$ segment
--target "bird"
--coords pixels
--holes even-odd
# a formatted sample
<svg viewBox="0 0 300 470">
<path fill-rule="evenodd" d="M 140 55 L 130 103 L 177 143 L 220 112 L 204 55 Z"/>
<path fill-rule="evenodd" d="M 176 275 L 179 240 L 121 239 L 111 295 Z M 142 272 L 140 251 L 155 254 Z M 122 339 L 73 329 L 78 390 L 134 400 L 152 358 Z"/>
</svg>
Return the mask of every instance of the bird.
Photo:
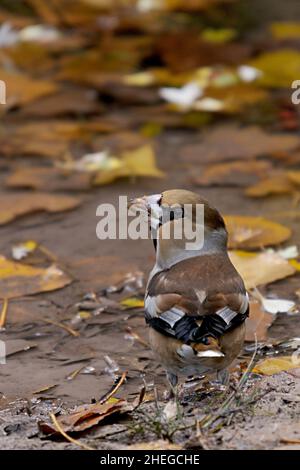
<svg viewBox="0 0 300 470">
<path fill-rule="evenodd" d="M 218 383 L 228 385 L 230 377 L 228 368 L 241 351 L 245 336 L 245 321 L 249 314 L 249 299 L 243 280 L 231 262 L 227 250 L 228 235 L 224 220 L 219 211 L 200 195 L 194 192 L 182 189 L 171 189 L 158 194 L 131 199 L 129 206 L 146 213 L 156 254 L 156 261 L 148 279 L 145 295 L 145 319 L 149 329 L 149 343 L 155 357 L 165 370 L 169 386 L 169 398 L 174 397 L 178 391 L 179 377 L 216 374 Z M 189 245 L 190 239 L 182 228 L 189 223 L 199 240 L 194 246 Z M 203 217 L 197 217 L 198 211 Z M 181 232 L 176 232 L 181 227 Z"/>
</svg>

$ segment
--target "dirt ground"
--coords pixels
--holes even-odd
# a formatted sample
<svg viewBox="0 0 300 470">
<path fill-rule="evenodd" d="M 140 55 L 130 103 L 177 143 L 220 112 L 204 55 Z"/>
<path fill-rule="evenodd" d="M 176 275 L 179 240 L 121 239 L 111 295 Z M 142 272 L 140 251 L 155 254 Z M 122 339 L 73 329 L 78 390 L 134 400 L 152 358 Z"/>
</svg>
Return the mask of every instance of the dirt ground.
<svg viewBox="0 0 300 470">
<path fill-rule="evenodd" d="M 129 445 L 165 439 L 182 448 L 201 449 L 300 449 L 300 368 L 267 377 L 252 375 L 240 393 L 233 393 L 236 382 L 234 373 L 229 391 L 220 391 L 205 379 L 197 381 L 190 390 L 188 386 L 179 406 L 180 412 L 171 430 L 168 423 L 161 425 L 165 402 L 163 396 L 165 385 L 163 370 L 155 362 L 147 345 L 147 332 L 142 309 L 116 310 L 114 306 L 109 310 L 76 322 L 79 311 L 97 308 L 97 301 L 91 294 L 102 298 L 104 289 L 117 285 L 123 286 L 130 272 L 134 280 L 129 284 L 128 294 L 143 292 L 147 276 L 154 263 L 154 253 L 150 240 L 98 240 L 96 236 L 96 207 L 103 202 L 117 205 L 119 195 L 134 196 L 157 193 L 170 188 L 183 188 L 200 192 L 224 214 L 237 214 L 263 216 L 290 227 L 293 235 L 288 244 L 300 245 L 299 218 L 290 217 L 291 199 L 289 195 L 258 200 L 246 197 L 239 187 L 227 186 L 200 188 L 193 183 L 191 176 L 200 175 L 204 167 L 200 162 L 187 158 L 184 149 L 189 145 L 199 143 L 203 137 L 202 130 L 166 130 L 154 139 L 159 168 L 166 172 L 168 178 L 161 180 L 148 178 L 131 181 L 123 180 L 79 194 L 84 202 L 75 210 L 58 214 L 34 214 L 20 218 L 0 228 L 1 255 L 10 256 L 12 245 L 20 241 L 36 240 L 54 254 L 60 267 L 72 277 L 73 282 L 61 290 L 10 300 L 5 330 L 1 331 L 1 338 L 7 345 L 7 364 L 0 366 L 0 449 L 78 449 L 76 445 L 60 440 L 46 439 L 39 430 L 38 422 L 49 421 L 49 413 L 72 409 L 76 405 L 87 404 L 104 396 L 113 386 L 115 376 L 128 371 L 127 378 L 115 395 L 131 402 L 138 397 L 141 387 L 146 386 L 146 399 L 134 413 L 114 419 L 108 419 L 100 426 L 80 436 L 80 441 L 96 449 L 126 449 Z M 268 342 L 300 337 L 299 315 L 278 314 L 268 333 Z M 299 11 L 299 2 L 286 2 L 286 9 L 266 1 L 255 3 L 255 10 L 262 22 L 272 14 L 273 19 L 293 19 Z M 299 287 L 300 273 L 260 289 L 262 293 L 300 301 L 294 294 Z M 234 396 L 229 408 L 200 433 L 195 424 L 207 415 L 217 413 L 230 392 Z M 124 106 L 111 112 L 126 121 L 135 112 L 135 108 Z M 4 164 L 0 176 L 0 196 L 9 192 L 3 185 L 9 171 Z M 47 320 L 61 323 L 65 321 L 80 333 L 76 336 Z M 251 355 L 245 348 L 238 361 L 248 360 Z M 113 301 L 119 300 L 119 293 L 107 295 Z M 118 369 L 107 363 L 110 359 L 116 362 Z M 34 164 L 34 159 L 27 158 L 28 165 Z M 154 392 L 157 388 L 158 397 L 155 401 Z"/>
<path fill-rule="evenodd" d="M 103 356 L 108 355 L 119 364 L 121 371 L 129 370 L 128 379 L 116 396 L 133 399 L 143 383 L 143 376 L 151 391 L 154 379 L 162 393 L 164 381 L 163 372 L 151 359 L 151 352 L 140 344 L 126 339 L 126 328 L 129 326 L 147 341 L 147 332 L 144 322 L 142 311 L 132 314 L 126 312 L 115 314 L 103 313 L 79 325 L 80 337 L 74 337 L 57 327 L 44 323 L 44 318 L 61 322 L 74 316 L 74 307 L 89 292 L 96 292 L 123 279 L 127 273 L 139 271 L 147 275 L 154 261 L 153 249 L 149 241 L 99 241 L 96 237 L 96 206 L 103 202 L 116 203 L 119 194 L 131 197 L 149 192 L 156 193 L 167 188 L 178 187 L 195 189 L 189 181 L 186 168 L 180 161 L 180 144 L 186 140 L 190 143 L 195 137 L 184 133 L 170 133 L 158 142 L 160 165 L 169 173 L 168 182 L 147 181 L 137 182 L 130 187 L 126 184 L 117 184 L 88 194 L 82 207 L 62 216 L 37 215 L 15 222 L 8 227 L 2 229 L 1 240 L 4 251 L 8 253 L 12 243 L 23 237 L 27 239 L 36 238 L 56 254 L 61 264 L 67 268 L 76 279 L 70 286 L 52 293 L 42 294 L 10 303 L 7 328 L 1 336 L 7 343 L 8 354 L 19 351 L 29 344 L 36 345 L 31 349 L 8 356 L 6 365 L 0 368 L 2 395 L 0 417 L 2 435 L 0 441 L 2 448 L 73 448 L 72 444 L 56 443 L 37 437 L 37 421 L 45 419 L 50 411 L 90 402 L 92 398 L 100 398 L 112 387 L 112 377 L 105 372 L 106 364 Z M 229 426 L 207 438 L 209 448 L 273 448 L 283 446 L 279 439 L 299 439 L 299 412 L 300 376 L 293 377 L 287 371 L 273 377 L 256 379 L 255 385 L 261 398 L 253 405 L 245 407 L 244 411 L 233 416 Z M 278 200 L 271 199 L 262 204 L 237 197 L 233 188 L 203 190 L 203 194 L 224 213 L 241 213 L 241 207 L 243 214 L 258 214 L 272 216 L 272 212 L 278 212 Z M 118 448 L 129 443 L 130 423 L 126 422 L 119 432 L 117 424 L 99 431 L 99 436 L 92 442 L 98 449 Z M 281 314 L 270 329 L 268 337 L 282 339 L 300 336 L 300 324 L 297 316 L 291 317 Z M 268 292 L 293 298 L 293 294 L 299 283 L 299 275 L 268 286 Z M 202 415 L 208 401 L 213 406 L 219 391 L 194 396 L 193 414 Z M 85 365 L 93 367 L 93 374 L 79 374 L 72 380 L 66 379 L 72 372 Z M 188 430 L 174 434 L 178 441 L 186 441 L 192 437 L 195 430 L 193 426 Z M 280 213 L 289 209 L 290 200 L 280 198 Z M 300 243 L 296 225 L 292 242 Z M 46 392 L 33 393 L 51 385 L 57 385 Z M 192 405 L 184 404 L 184 413 Z M 252 394 L 252 385 L 246 393 Z"/>
</svg>

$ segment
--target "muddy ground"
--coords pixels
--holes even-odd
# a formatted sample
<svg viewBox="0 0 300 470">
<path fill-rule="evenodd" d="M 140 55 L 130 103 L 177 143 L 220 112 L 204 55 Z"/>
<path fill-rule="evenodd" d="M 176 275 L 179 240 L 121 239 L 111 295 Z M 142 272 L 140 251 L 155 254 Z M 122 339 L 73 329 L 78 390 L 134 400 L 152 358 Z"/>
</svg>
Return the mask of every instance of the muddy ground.
<svg viewBox="0 0 300 470">
<path fill-rule="evenodd" d="M 128 369 L 128 379 L 115 396 L 133 400 L 145 380 L 150 393 L 153 388 L 153 382 L 157 383 L 161 400 L 164 386 L 163 371 L 152 361 L 150 349 L 128 338 L 128 325 L 147 342 L 147 332 L 141 310 L 100 314 L 75 325 L 81 336 L 75 337 L 58 327 L 44 323 L 45 319 L 58 321 L 71 320 L 77 312 L 75 305 L 87 294 L 93 292 L 101 293 L 101 289 L 122 282 L 128 273 L 148 273 L 154 261 L 153 247 L 150 241 L 113 240 L 99 241 L 96 236 L 96 207 L 103 202 L 117 203 L 118 194 L 132 196 L 147 193 L 157 193 L 164 189 L 178 187 L 198 190 L 189 181 L 190 170 L 200 172 L 202 167 L 193 168 L 181 159 L 180 146 L 200 138 L 193 133 L 177 132 L 164 135 L 157 141 L 158 157 L 162 168 L 168 172 L 168 181 L 137 181 L 133 184 L 119 183 L 95 191 L 84 196 L 84 202 L 79 209 L 60 215 L 36 215 L 21 219 L 1 229 L 1 242 L 3 253 L 8 254 L 13 243 L 22 239 L 37 239 L 56 255 L 60 263 L 75 279 L 71 285 L 55 292 L 15 300 L 10 303 L 6 329 L 0 336 L 7 342 L 8 356 L 7 363 L 0 368 L 1 383 L 0 440 L 1 448 L 42 448 L 74 448 L 72 444 L 50 442 L 37 436 L 37 421 L 47 418 L 50 410 L 64 409 L 102 397 L 113 386 L 112 376 L 106 372 L 105 354 L 116 361 L 120 369 L 118 373 Z M 300 438 L 299 415 L 300 377 L 283 372 L 273 377 L 252 379 L 246 389 L 244 397 L 252 396 L 254 386 L 259 397 L 251 405 L 242 405 L 242 411 L 233 413 L 228 424 L 216 433 L 205 436 L 204 448 L 275 448 L 285 445 L 279 440 Z M 242 196 L 238 188 L 208 188 L 201 192 L 224 213 L 238 213 L 271 216 L 281 212 L 280 221 L 292 227 L 294 235 L 291 241 L 300 244 L 297 222 L 284 218 L 284 212 L 290 208 L 290 198 L 272 198 L 261 203 Z M 145 426 L 145 435 L 134 432 L 132 418 L 103 429 L 99 427 L 95 438 L 86 437 L 92 446 L 103 449 L 120 448 L 135 440 L 154 440 L 151 426 Z M 195 434 L 195 417 L 201 417 L 208 407 L 219 408 L 220 391 L 204 392 L 200 391 L 194 394 L 182 405 L 185 418 L 191 415 L 187 430 L 175 432 L 174 441 L 187 444 Z M 282 314 L 276 320 L 269 332 L 270 339 L 300 336 L 300 324 L 297 315 L 289 316 Z M 269 285 L 267 292 L 294 299 L 294 292 L 299 285 L 299 274 L 291 278 Z M 67 377 L 82 366 L 93 366 L 92 374 L 80 373 L 72 380 Z M 141 406 L 141 412 L 154 406 L 146 403 Z M 32 349 L 19 352 L 27 345 L 34 345 Z M 43 392 L 38 391 L 52 385 L 56 386 Z"/>
<path fill-rule="evenodd" d="M 146 278 L 154 262 L 154 252 L 150 241 L 115 240 L 99 241 L 96 236 L 96 209 L 99 204 L 108 202 L 117 205 L 119 195 L 136 196 L 178 187 L 199 191 L 224 214 L 261 215 L 291 227 L 293 235 L 289 243 L 300 246 L 299 218 L 289 217 L 292 204 L 290 196 L 273 197 L 257 201 L 246 197 L 239 187 L 198 188 L 192 183 L 191 175 L 200 174 L 203 166 L 184 157 L 184 146 L 201 141 L 201 131 L 165 130 L 156 140 L 157 159 L 160 168 L 168 174 L 166 180 L 139 179 L 132 182 L 119 182 L 82 194 L 83 204 L 76 210 L 61 214 L 37 214 L 24 217 L 0 228 L 1 254 L 10 256 L 13 243 L 30 239 L 37 240 L 57 257 L 59 266 L 70 274 L 74 280 L 70 285 L 60 290 L 10 301 L 5 330 L 0 333 L 7 346 L 7 365 L 0 365 L 0 449 L 78 449 L 76 445 L 59 440 L 53 441 L 39 433 L 38 422 L 50 419 L 48 413 L 69 410 L 80 404 L 86 404 L 105 395 L 113 386 L 114 376 L 128 370 L 127 379 L 115 395 L 132 401 L 137 397 L 142 386 L 146 384 L 146 401 L 132 414 L 110 420 L 79 437 L 81 441 L 96 449 L 125 449 L 129 444 L 164 439 L 183 448 L 208 449 L 300 449 L 300 369 L 280 373 L 271 377 L 251 376 L 241 393 L 235 391 L 237 377 L 233 374 L 230 390 L 224 392 L 216 389 L 205 380 L 200 380 L 191 388 L 187 387 L 181 403 L 179 416 L 172 429 L 161 425 L 162 410 L 166 404 L 162 396 L 165 386 L 163 370 L 153 361 L 149 348 L 140 341 L 148 342 L 142 309 L 96 314 L 77 323 L 72 322 L 80 309 L 78 305 L 87 294 L 96 293 L 101 297 L 104 289 L 113 285 L 123 285 L 129 272 L 139 281 Z M 276 2 L 264 0 L 252 2 L 254 15 L 264 21 L 283 19 L 291 20 L 299 15 L 299 1 Z M 300 336 L 299 315 L 279 314 L 268 333 L 268 342 Z M 298 301 L 295 292 L 299 288 L 300 273 L 292 277 L 269 285 L 260 291 Z M 221 419 L 197 434 L 196 425 L 204 416 L 218 411 L 230 393 L 234 397 L 229 410 L 222 414 Z M 81 334 L 77 337 L 44 320 L 68 323 Z M 3 184 L 8 172 L 4 164 L 0 178 L 0 195 L 8 191 Z M 115 371 L 109 370 L 105 356 L 115 361 L 120 369 Z M 136 110 L 123 106 L 121 112 L 124 120 Z M 158 392 L 158 412 L 154 395 L 154 385 Z M 242 351 L 239 363 L 250 356 Z M 111 299 L 118 300 L 118 294 L 110 294 Z M 139 335 L 134 341 L 132 332 Z M 138 286 L 139 294 L 144 290 Z"/>
</svg>

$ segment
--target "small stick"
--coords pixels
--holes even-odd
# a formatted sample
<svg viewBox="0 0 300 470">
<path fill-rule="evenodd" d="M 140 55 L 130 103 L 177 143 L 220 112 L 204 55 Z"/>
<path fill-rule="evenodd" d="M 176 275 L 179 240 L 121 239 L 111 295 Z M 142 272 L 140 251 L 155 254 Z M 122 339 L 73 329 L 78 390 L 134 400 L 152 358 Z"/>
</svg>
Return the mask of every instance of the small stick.
<svg viewBox="0 0 300 470">
<path fill-rule="evenodd" d="M 280 442 L 290 444 L 300 444 L 300 439 L 294 439 L 282 438 L 281 437 Z"/>
<path fill-rule="evenodd" d="M 67 332 L 75 337 L 81 336 L 79 335 L 81 334 L 77 331 L 66 325 L 62 323 L 58 322 L 48 319 L 44 319 L 43 321 L 45 322 L 61 328 L 67 331 Z"/>
<path fill-rule="evenodd" d="M 0 317 L 0 329 L 4 327 L 6 321 L 8 306 L 8 300 L 6 297 L 3 301 L 3 305 Z"/>
<path fill-rule="evenodd" d="M 147 348 L 149 348 L 149 344 L 137 333 L 133 331 L 131 327 L 127 327 L 126 330 L 128 334 L 132 336 L 132 338 L 139 342 L 142 345 Z"/>
<path fill-rule="evenodd" d="M 107 402 L 117 391 L 121 386 L 125 380 L 128 372 L 126 370 L 119 379 L 117 383 L 113 388 L 112 390 L 102 397 L 99 401 L 100 404 L 103 404 Z"/>
<path fill-rule="evenodd" d="M 69 436 L 62 428 L 58 422 L 54 414 L 52 413 L 50 413 L 50 417 L 57 431 L 70 442 L 76 445 L 81 447 L 86 450 L 97 450 L 89 446 Z"/>
</svg>

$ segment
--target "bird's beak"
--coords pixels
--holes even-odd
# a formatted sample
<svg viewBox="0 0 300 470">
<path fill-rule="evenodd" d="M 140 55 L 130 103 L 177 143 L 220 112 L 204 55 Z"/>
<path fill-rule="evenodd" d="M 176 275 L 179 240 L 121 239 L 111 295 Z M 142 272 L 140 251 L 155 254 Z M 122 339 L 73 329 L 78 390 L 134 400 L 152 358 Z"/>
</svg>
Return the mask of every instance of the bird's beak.
<svg viewBox="0 0 300 470">
<path fill-rule="evenodd" d="M 129 200 L 128 205 L 128 209 L 131 210 L 131 209 L 135 211 L 135 210 L 148 213 L 148 212 L 150 209 L 149 203 L 147 199 L 149 198 L 147 196 L 143 196 L 143 197 L 134 198 Z"/>
<path fill-rule="evenodd" d="M 156 195 L 145 196 L 132 199 L 130 199 L 128 203 L 128 207 L 129 211 L 131 209 L 143 212 L 150 214 L 151 210 L 152 211 L 156 212 L 156 208 L 160 207 L 159 206 L 159 203 L 161 199 L 161 194 L 154 194 Z"/>
</svg>

